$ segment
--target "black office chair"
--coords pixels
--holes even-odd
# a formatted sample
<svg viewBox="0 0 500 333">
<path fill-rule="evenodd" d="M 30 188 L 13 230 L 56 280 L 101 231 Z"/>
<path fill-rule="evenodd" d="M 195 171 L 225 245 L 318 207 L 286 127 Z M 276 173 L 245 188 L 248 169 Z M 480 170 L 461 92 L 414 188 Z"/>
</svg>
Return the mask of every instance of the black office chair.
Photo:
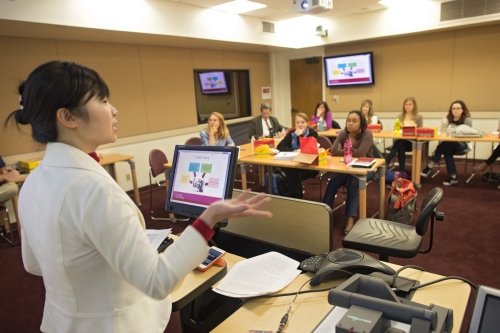
<svg viewBox="0 0 500 333">
<path fill-rule="evenodd" d="M 419 253 L 427 253 L 431 251 L 433 242 L 434 218 L 441 221 L 445 218 L 443 213 L 436 212 L 436 208 L 443 196 L 443 190 L 440 188 L 433 188 L 426 196 L 423 200 L 421 207 L 421 213 L 418 219 L 415 227 L 395 222 L 370 218 L 359 219 L 342 241 L 343 247 L 379 254 L 379 259 L 388 262 L 390 256 L 402 258 L 413 258 Z M 421 250 L 422 240 L 428 229 L 429 219 L 430 221 L 430 241 L 429 248 L 425 250 Z"/>
</svg>

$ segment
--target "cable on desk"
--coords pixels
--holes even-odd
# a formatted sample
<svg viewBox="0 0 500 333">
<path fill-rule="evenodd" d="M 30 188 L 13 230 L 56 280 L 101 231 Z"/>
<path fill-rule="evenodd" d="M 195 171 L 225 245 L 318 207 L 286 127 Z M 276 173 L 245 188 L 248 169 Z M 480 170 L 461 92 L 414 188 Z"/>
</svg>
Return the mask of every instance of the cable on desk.
<svg viewBox="0 0 500 333">
<path fill-rule="evenodd" d="M 415 287 L 410 288 L 410 291 L 418 289 L 424 287 L 440 282 L 447 280 L 459 280 L 467 283 L 475 289 L 477 290 L 477 286 L 468 280 L 460 277 L 454 276 L 448 276 L 450 277 L 445 277 L 426 283 L 420 285 Z"/>
<path fill-rule="evenodd" d="M 421 270 L 422 271 L 426 271 L 425 269 L 419 266 L 413 265 L 406 265 L 397 270 L 393 277 L 392 284 L 391 282 L 391 287 L 397 289 L 396 285 L 396 281 L 398 276 L 400 272 L 408 268 L 412 268 Z"/>
</svg>

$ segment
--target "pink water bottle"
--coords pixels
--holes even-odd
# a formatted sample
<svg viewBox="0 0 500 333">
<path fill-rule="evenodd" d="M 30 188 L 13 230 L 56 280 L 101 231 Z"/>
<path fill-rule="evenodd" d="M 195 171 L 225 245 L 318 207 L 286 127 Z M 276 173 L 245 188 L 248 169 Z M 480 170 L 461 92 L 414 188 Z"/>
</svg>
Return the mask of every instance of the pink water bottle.
<svg viewBox="0 0 500 333">
<path fill-rule="evenodd" d="M 344 144 L 344 161 L 346 165 L 352 162 L 352 147 L 350 139 L 347 139 Z"/>
</svg>

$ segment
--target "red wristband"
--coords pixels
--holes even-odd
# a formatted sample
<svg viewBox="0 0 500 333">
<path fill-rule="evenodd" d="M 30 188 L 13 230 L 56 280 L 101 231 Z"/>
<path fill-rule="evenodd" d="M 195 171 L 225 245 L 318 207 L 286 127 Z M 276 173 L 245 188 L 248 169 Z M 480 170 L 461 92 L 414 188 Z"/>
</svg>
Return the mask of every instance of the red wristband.
<svg viewBox="0 0 500 333">
<path fill-rule="evenodd" d="M 206 239 L 204 240 L 209 241 L 215 233 L 202 219 L 199 218 L 195 220 L 195 222 L 191 225 Z"/>
</svg>

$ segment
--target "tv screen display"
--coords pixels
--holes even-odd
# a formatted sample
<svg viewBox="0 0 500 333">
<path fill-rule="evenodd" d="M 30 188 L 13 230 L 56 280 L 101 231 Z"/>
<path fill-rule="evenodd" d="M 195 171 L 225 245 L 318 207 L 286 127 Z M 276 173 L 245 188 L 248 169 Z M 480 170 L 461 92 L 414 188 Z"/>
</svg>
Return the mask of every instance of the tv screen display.
<svg viewBox="0 0 500 333">
<path fill-rule="evenodd" d="M 239 147 L 197 146 L 191 146 L 177 145 L 175 149 L 170 177 L 170 185 L 168 191 L 165 209 L 166 211 L 190 217 L 198 217 L 208 206 L 214 202 L 231 198 L 233 189 L 233 185 L 238 156 Z"/>
<path fill-rule="evenodd" d="M 324 63 L 326 83 L 327 87 L 351 86 L 358 85 L 371 85 L 375 83 L 373 67 L 373 55 L 371 51 L 366 53 L 334 56 L 324 58 Z"/>
<path fill-rule="evenodd" d="M 198 73 L 202 94 L 221 94 L 228 93 L 229 91 L 224 71 L 214 71 L 212 72 L 202 72 Z"/>
</svg>

